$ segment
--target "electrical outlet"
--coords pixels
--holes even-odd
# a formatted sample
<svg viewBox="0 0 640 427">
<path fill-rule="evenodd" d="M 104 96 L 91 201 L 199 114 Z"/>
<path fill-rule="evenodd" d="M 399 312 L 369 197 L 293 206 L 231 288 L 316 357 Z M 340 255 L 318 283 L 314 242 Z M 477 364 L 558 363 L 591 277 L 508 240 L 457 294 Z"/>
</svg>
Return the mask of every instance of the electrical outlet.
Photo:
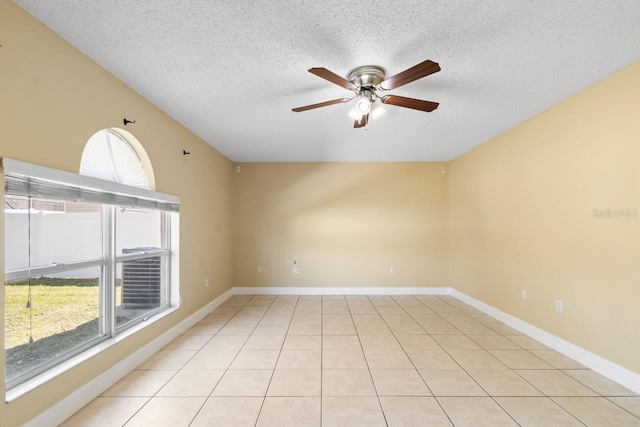
<svg viewBox="0 0 640 427">
<path fill-rule="evenodd" d="M 391 266 L 389 270 L 390 274 L 394 274 L 395 272 L 395 267 L 393 266 Z"/>
<path fill-rule="evenodd" d="M 209 285 L 209 280 L 207 277 L 205 280 L 205 285 L 203 286 L 208 287 Z"/>
<path fill-rule="evenodd" d="M 299 267 L 293 267 L 292 272 L 294 274 L 301 274 L 301 268 Z"/>
<path fill-rule="evenodd" d="M 561 300 L 556 300 L 556 311 L 560 313 L 564 312 L 563 311 L 563 301 Z"/>
<path fill-rule="evenodd" d="M 261 274 L 262 272 L 262 268 L 261 266 L 257 266 L 257 273 Z"/>
<path fill-rule="evenodd" d="M 527 298 L 527 290 L 523 289 L 521 292 L 521 296 L 523 300 L 526 300 Z"/>
</svg>

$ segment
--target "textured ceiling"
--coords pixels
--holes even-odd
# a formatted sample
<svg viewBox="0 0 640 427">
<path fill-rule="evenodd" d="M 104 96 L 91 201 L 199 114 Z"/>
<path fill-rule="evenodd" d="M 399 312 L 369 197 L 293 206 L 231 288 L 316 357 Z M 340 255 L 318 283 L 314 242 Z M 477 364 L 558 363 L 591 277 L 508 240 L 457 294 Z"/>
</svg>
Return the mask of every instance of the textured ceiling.
<svg viewBox="0 0 640 427">
<path fill-rule="evenodd" d="M 640 0 L 601 1 L 553 0 L 520 1 L 332 0 L 263 1 L 221 0 L 142 1 L 138 0 L 16 0 L 19 5 L 233 161 L 440 161 L 453 159 L 640 59 Z M 430 114 L 387 105 L 385 114 L 364 129 L 353 129 L 353 121 L 348 115 L 351 104 L 341 104 L 301 113 L 293 113 L 290 108 L 348 96 L 352 93 L 306 72 L 310 67 L 325 67 L 346 78 L 350 70 L 361 65 L 380 65 L 391 76 L 428 58 L 440 64 L 442 71 L 388 93 L 441 102 L 439 108 Z"/>
</svg>

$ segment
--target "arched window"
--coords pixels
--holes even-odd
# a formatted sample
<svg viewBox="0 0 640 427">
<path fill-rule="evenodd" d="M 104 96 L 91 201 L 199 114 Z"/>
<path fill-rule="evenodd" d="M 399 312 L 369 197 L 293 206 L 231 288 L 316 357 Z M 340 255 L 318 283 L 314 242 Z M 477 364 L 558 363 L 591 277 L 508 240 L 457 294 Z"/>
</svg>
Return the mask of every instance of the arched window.
<svg viewBox="0 0 640 427">
<path fill-rule="evenodd" d="M 122 129 L 113 128 L 101 130 L 93 135 L 86 144 L 82 156 L 80 167 L 80 175 L 98 178 L 122 184 L 149 190 L 155 190 L 155 184 L 152 167 L 146 152 L 138 140 L 130 133 Z"/>
</svg>

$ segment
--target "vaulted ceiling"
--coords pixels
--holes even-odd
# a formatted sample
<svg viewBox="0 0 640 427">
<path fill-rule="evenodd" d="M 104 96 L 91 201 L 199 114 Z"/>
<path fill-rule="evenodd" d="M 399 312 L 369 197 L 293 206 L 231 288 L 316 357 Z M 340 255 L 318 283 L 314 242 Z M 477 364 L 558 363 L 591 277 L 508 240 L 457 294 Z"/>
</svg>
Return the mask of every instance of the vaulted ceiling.
<svg viewBox="0 0 640 427">
<path fill-rule="evenodd" d="M 423 0 L 299 0 L 295 1 L 203 0 L 150 1 L 131 0 L 15 0 L 24 9 L 233 161 L 443 161 L 455 158 L 640 59 L 640 2 L 636 0 L 603 1 Z M 325 67 L 345 78 L 358 65 L 381 65 L 389 77 L 427 59 L 440 63 L 442 71 L 396 89 L 393 94 L 440 102 L 438 110 L 428 113 L 387 105 L 382 116 L 370 122 L 368 130 L 355 128 L 348 114 L 353 104 L 340 104 L 301 113 L 292 113 L 291 108 L 348 96 L 352 93 L 306 72 L 310 67 Z"/>
</svg>

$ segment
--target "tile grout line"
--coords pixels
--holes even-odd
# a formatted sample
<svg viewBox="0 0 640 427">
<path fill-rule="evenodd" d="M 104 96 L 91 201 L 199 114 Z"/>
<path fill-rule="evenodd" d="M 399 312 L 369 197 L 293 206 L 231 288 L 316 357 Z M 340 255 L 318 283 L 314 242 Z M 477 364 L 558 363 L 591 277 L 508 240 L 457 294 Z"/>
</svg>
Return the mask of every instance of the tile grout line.
<svg viewBox="0 0 640 427">
<path fill-rule="evenodd" d="M 421 379 L 444 414 L 451 423 L 453 425 L 455 425 L 449 415 L 442 406 L 440 402 L 435 395 L 429 386 L 426 380 L 423 378 L 418 369 L 413 361 L 406 352 L 406 349 L 398 342 L 401 348 L 412 365 L 413 365 Z M 412 315 L 407 312 L 404 307 L 398 304 L 399 307 L 420 327 L 426 332 L 426 329 L 421 326 Z M 421 301 L 416 298 L 417 301 L 425 307 L 432 311 L 428 306 Z M 380 316 L 385 324 L 389 327 L 384 317 L 380 313 Z M 389 328 L 395 339 L 398 340 L 394 332 Z M 442 348 L 442 347 L 434 338 L 434 342 Z M 397 305 L 397 301 L 391 297 L 396 303 Z M 431 335 L 427 333 L 430 338 Z"/>
<path fill-rule="evenodd" d="M 224 371 L 224 372 L 216 382 L 216 383 L 206 397 L 203 403 L 193 417 L 189 423 L 190 427 L 200 413 L 207 402 L 212 396 L 211 395 L 222 379 L 228 370 L 228 366 Z M 247 305 L 252 298 L 249 298 L 244 304 L 240 306 L 236 312 L 226 321 L 224 323 L 221 328 L 217 330 L 214 334 L 202 347 L 196 354 L 196 355 L 216 336 L 217 336 L 220 331 Z M 229 367 L 237 355 L 236 355 L 229 365 Z M 215 310 L 208 314 L 213 314 Z M 190 359 L 191 361 L 195 355 Z"/>
<path fill-rule="evenodd" d="M 460 367 L 487 395 L 495 404 L 499 406 L 518 426 L 522 426 L 514 417 L 499 404 L 496 400 L 468 371 L 443 347 L 443 349 Z M 467 334 L 461 331 L 463 335 L 480 347 L 485 351 L 490 354 L 486 349 L 479 345 L 471 338 L 469 338 Z M 445 300 L 441 300 L 457 310 L 464 313 L 464 312 L 456 307 L 452 304 L 449 303 Z M 507 368 L 513 372 L 507 365 L 500 361 L 500 363 L 503 363 Z M 544 393 L 532 385 L 533 387 L 544 395 Z M 494 358 L 496 357 L 492 355 Z"/>
<path fill-rule="evenodd" d="M 363 346 L 360 338 L 360 334 L 353 318 L 353 314 L 351 314 L 351 310 L 347 304 L 356 333 L 359 343 L 360 343 L 364 358 L 368 368 L 369 374 L 375 390 L 377 399 L 387 427 L 389 425 L 386 414 L 382 405 L 375 381 L 371 372 L 371 368 L 368 360 Z M 384 320 L 380 315 L 376 307 L 367 295 L 368 300 L 373 307 L 384 322 Z"/>
<path fill-rule="evenodd" d="M 176 370 L 176 371 L 170 378 L 165 381 L 155 393 L 151 396 L 143 396 L 148 398 L 146 402 L 131 415 L 123 425 L 123 426 L 130 422 L 148 403 L 156 397 L 160 397 L 156 395 L 182 370 L 182 368 L 180 368 Z M 210 338 L 203 346 L 207 344 L 218 333 L 240 310 L 244 305 L 239 308 L 237 312 L 224 322 L 223 326 L 214 333 Z M 206 396 L 205 400 L 194 416 L 194 417 L 189 424 L 191 424 L 206 402 L 208 398 Z M 185 364 L 185 365 L 190 361 L 198 354 L 200 350 L 198 350 Z M 167 347 L 165 346 L 153 355 L 157 354 L 165 348 Z M 137 369 L 137 368 L 133 371 L 140 370 L 144 370 L 142 369 Z M 245 301 L 245 305 L 247 304 L 249 300 L 248 299 L 246 303 Z M 183 334 L 178 337 L 176 337 L 176 339 L 182 336 L 183 336 Z M 148 369 L 150 371 L 154 369 Z M 171 344 L 170 342 L 167 346 Z M 174 340 L 172 342 L 176 340 L 174 338 Z M 146 363 L 146 360 L 145 362 L 142 363 Z M 215 385 L 214 388 L 215 390 Z"/>
<path fill-rule="evenodd" d="M 207 397 L 189 424 L 191 425 L 206 403 L 212 396 L 212 394 L 222 379 L 226 374 L 229 370 L 230 367 L 236 359 L 251 335 L 253 333 L 273 302 L 272 301 L 267 308 L 260 318 L 256 323 L 252 331 L 247 337 L 235 356 L 231 361 L 220 378 Z M 216 336 L 218 336 L 219 332 L 223 330 L 224 327 L 243 310 L 256 295 L 252 295 L 243 305 L 239 306 L 238 310 L 227 320 L 224 324 L 205 344 L 205 346 Z M 214 309 L 212 313 L 215 311 Z"/>
<path fill-rule="evenodd" d="M 436 340 L 434 338 L 434 340 L 442 349 L 448 356 L 452 358 L 461 369 L 479 386 L 487 395 L 489 397 L 512 419 L 516 424 L 520 425 L 511 415 L 495 400 L 491 394 L 487 392 L 483 386 L 471 375 L 469 373 L 454 357 L 450 355 L 448 351 Z M 443 411 L 447 416 L 452 423 L 453 425 L 453 421 L 449 416 L 449 415 L 442 406 L 442 405 L 437 396 L 436 397 L 434 393 L 434 397 Z M 417 323 L 416 319 L 409 313 L 399 304 L 398 304 L 403 310 L 408 315 Z M 449 305 L 457 310 L 463 312 L 460 310 L 451 304 L 450 305 L 447 301 L 441 300 L 443 302 Z M 417 299 L 417 300 L 427 308 L 428 308 L 433 311 L 429 306 L 424 303 L 424 302 Z M 472 340 L 473 341 L 472 339 L 467 336 L 467 334 L 462 331 L 462 335 Z M 450 325 L 452 323 L 447 319 L 443 317 L 443 319 L 447 321 Z M 460 397 L 476 397 L 474 396 L 457 396 Z M 426 382 L 422 376 L 421 374 L 421 377 L 425 383 L 426 385 Z M 412 363 L 411 359 L 407 354 L 407 356 Z M 427 335 L 431 337 L 431 334 L 427 334 Z M 435 312 L 435 313 L 439 315 L 439 313 Z M 483 350 L 487 351 L 487 350 L 483 348 Z M 441 397 L 445 397 L 445 396 L 439 396 Z M 441 299 L 437 297 L 436 295 L 436 298 Z M 451 396 L 447 396 L 446 397 L 450 397 Z M 420 326 L 422 325 L 417 324 Z M 415 363 L 414 366 L 415 368 Z M 428 383 L 427 386 L 428 388 Z"/>
<path fill-rule="evenodd" d="M 603 397 L 607 400 L 615 405 L 620 408 L 624 410 L 628 413 L 637 418 L 640 419 L 640 416 L 630 412 L 629 410 L 623 407 L 614 401 L 612 401 L 609 397 L 605 396 L 601 396 Z M 633 396 L 609 396 L 612 397 L 635 397 Z"/>
<path fill-rule="evenodd" d="M 536 390 L 541 393 L 542 397 L 550 401 L 568 415 L 572 417 L 580 423 L 585 425 L 571 413 L 562 407 L 549 396 L 525 378 L 520 375 L 516 370 L 509 367 L 504 362 L 499 361 L 507 366 L 507 369 L 515 374 Z M 471 374 L 455 360 L 456 362 L 478 385 L 493 401 L 519 425 L 520 425 L 515 419 L 494 397 L 519 397 L 517 396 L 493 396 L 485 390 Z M 524 350 L 535 357 L 535 354 L 531 353 L 528 349 L 522 347 L 518 344 L 510 340 L 509 340 Z M 462 331 L 463 335 L 475 342 L 472 337 Z M 446 303 L 464 313 L 464 312 L 448 302 L 443 300 Z M 486 351 L 494 357 L 496 357 L 482 346 L 479 347 Z M 529 370 L 534 370 L 538 371 L 540 369 L 526 369 Z M 505 336 L 501 334 L 496 331 L 499 336 Z M 449 354 L 447 350 L 443 348 L 447 354 Z M 554 367 L 554 370 L 560 370 Z M 522 397 L 530 397 L 528 396 L 519 396 Z M 478 321 L 479 323 L 483 324 L 482 322 Z M 454 360 L 453 356 L 450 355 Z"/>
<path fill-rule="evenodd" d="M 266 388 L 264 396 L 253 427 L 257 427 L 258 422 L 264 406 L 272 380 L 276 370 L 280 356 L 281 356 L 288 332 L 291 326 L 291 323 L 301 296 L 298 295 L 288 323 L 287 329 L 285 332 L 283 341 L 270 378 Z M 268 311 L 276 300 L 278 296 L 276 295 L 269 306 L 254 329 L 249 336 L 250 338 L 253 333 Z"/>
</svg>

